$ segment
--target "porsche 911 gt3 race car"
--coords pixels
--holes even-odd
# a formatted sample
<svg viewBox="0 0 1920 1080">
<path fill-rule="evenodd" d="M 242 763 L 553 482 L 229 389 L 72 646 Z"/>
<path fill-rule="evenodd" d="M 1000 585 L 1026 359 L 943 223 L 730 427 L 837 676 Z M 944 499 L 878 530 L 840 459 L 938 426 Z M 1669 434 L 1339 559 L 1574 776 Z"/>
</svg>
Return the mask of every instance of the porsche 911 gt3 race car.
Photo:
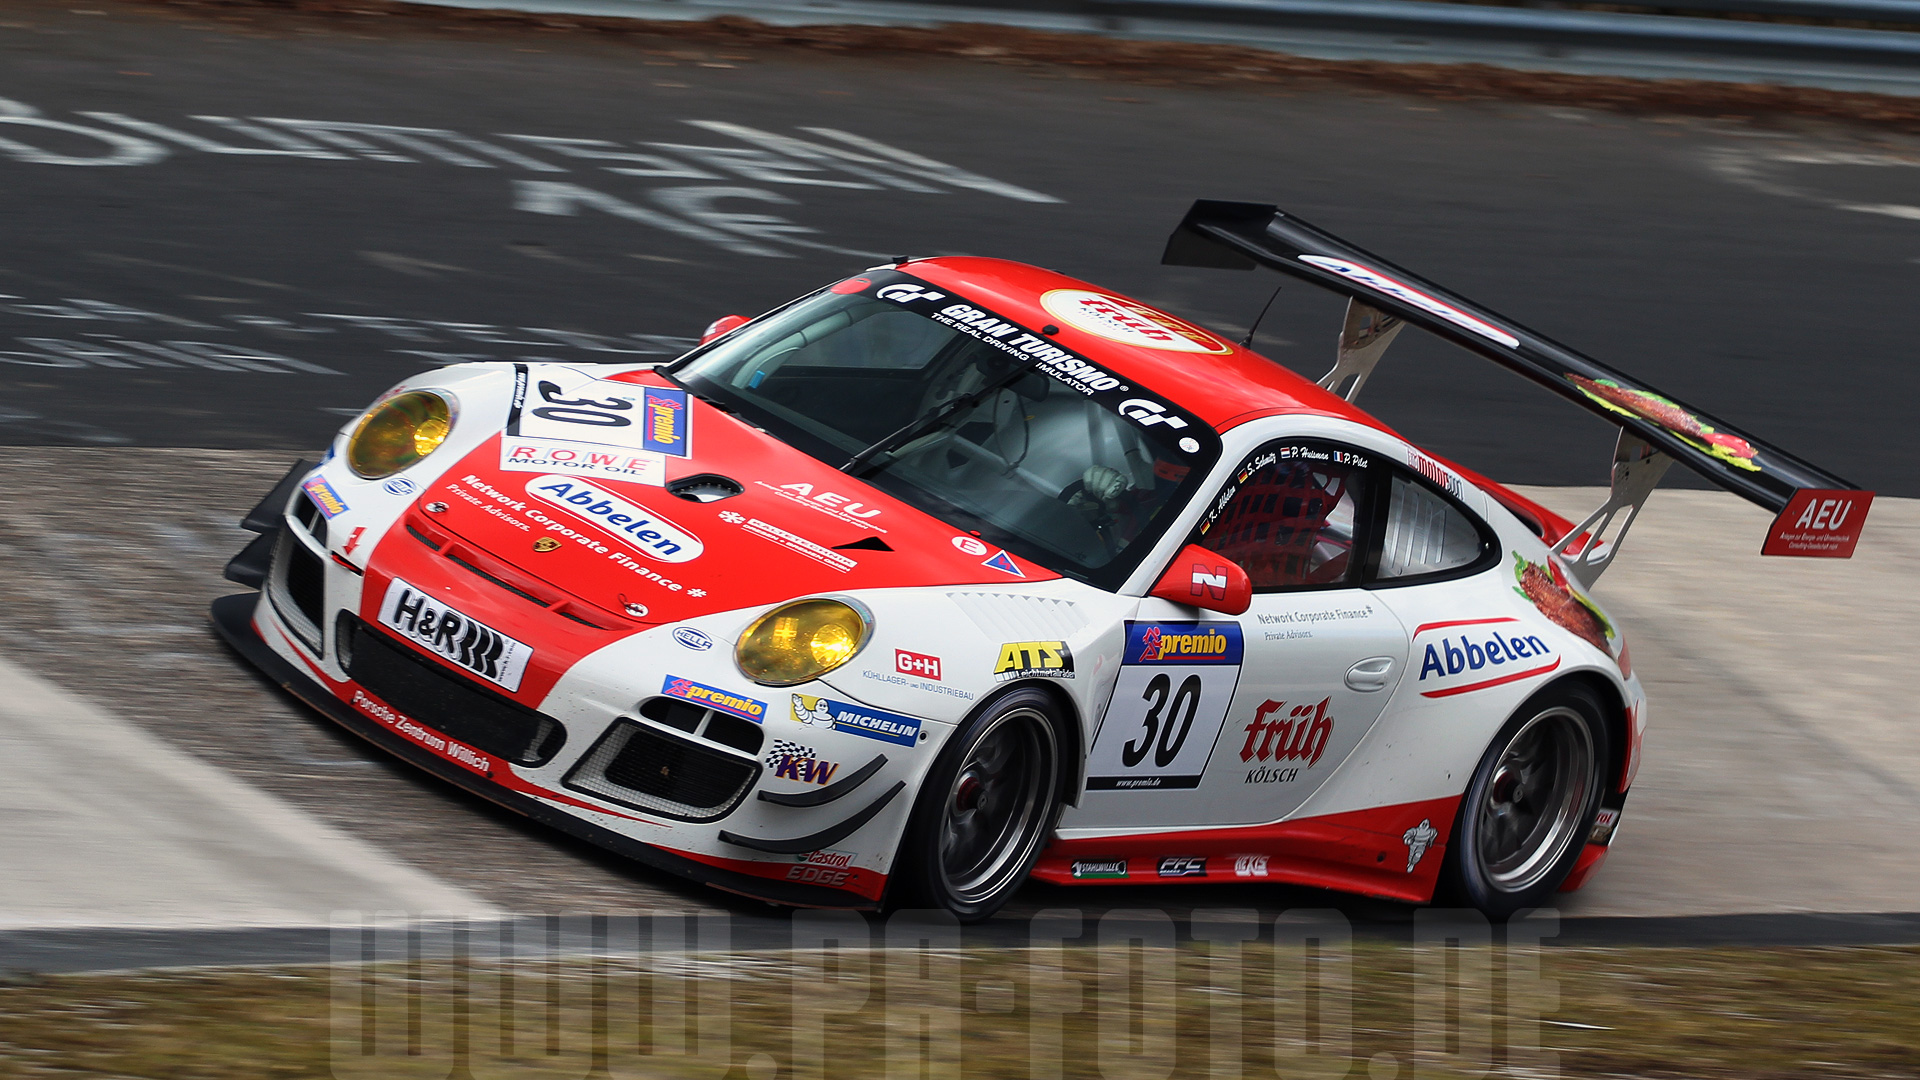
<svg viewBox="0 0 1920 1080">
<path fill-rule="evenodd" d="M 213 619 L 239 652 L 334 721 L 444 780 L 653 866 L 779 904 L 859 908 L 919 904 L 984 919 L 1030 877 L 1065 885 L 1273 881 L 1424 903 L 1439 897 L 1503 917 L 1584 883 L 1608 853 L 1639 761 L 1647 707 L 1620 628 L 1586 592 L 1671 461 L 1777 512 L 1767 553 L 1850 555 L 1872 494 L 1266 205 L 1197 202 L 1171 238 L 1169 264 L 1275 269 L 1348 299 L 1334 367 L 1319 385 L 1177 316 L 1047 270 L 983 257 L 912 259 L 870 269 L 758 317 L 722 319 L 689 354 L 664 365 L 458 364 L 406 379 L 341 430 L 319 465 L 298 464 L 242 523 L 260 535 L 229 565 L 228 577 L 260 591 L 216 600 Z M 1351 403 L 1391 341 L 1409 322 L 1512 369 L 1620 426 L 1610 499 L 1576 524 L 1418 448 Z"/>
</svg>

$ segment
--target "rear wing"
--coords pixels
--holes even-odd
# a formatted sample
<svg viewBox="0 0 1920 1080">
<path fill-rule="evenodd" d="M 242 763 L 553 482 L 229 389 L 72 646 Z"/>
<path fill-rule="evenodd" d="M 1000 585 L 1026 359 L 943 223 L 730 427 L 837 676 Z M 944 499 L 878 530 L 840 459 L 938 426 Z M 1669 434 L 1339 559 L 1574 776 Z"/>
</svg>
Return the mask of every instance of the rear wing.
<svg viewBox="0 0 1920 1080">
<path fill-rule="evenodd" d="M 1850 558 L 1874 494 L 1671 397 L 1643 382 L 1577 352 L 1266 204 L 1197 200 L 1168 241 L 1163 264 L 1245 270 L 1261 265 L 1348 297 L 1349 307 L 1334 367 L 1320 383 L 1354 398 L 1396 333 L 1408 322 L 1491 360 L 1620 427 L 1609 502 L 1562 537 L 1547 537 L 1586 584 L 1598 577 L 1654 485 L 1673 461 L 1776 514 L 1762 554 Z"/>
</svg>

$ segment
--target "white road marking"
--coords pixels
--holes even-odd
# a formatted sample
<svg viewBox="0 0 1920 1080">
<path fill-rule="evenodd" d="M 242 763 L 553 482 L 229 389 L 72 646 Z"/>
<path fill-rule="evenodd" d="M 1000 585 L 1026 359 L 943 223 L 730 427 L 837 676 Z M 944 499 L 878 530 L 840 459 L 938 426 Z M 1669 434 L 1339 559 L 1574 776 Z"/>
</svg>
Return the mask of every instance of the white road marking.
<svg viewBox="0 0 1920 1080">
<path fill-rule="evenodd" d="M 97 926 L 144 927 L 325 925 L 335 909 L 382 909 L 498 916 L 498 909 L 362 842 L 0 659 L 0 751 L 12 768 L 0 797 L 0 927 Z"/>
</svg>

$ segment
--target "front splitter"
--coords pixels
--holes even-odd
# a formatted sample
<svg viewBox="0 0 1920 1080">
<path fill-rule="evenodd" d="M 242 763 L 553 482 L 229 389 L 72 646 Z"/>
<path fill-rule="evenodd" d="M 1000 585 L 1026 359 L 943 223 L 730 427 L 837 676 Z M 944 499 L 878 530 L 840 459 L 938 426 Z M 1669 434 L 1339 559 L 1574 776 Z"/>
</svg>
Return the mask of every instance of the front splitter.
<svg viewBox="0 0 1920 1080">
<path fill-rule="evenodd" d="M 715 867 L 582 820 L 527 795 L 501 787 L 472 772 L 436 756 L 352 710 L 320 684 L 268 647 L 251 624 L 259 593 L 241 593 L 220 598 L 211 603 L 210 616 L 216 630 L 236 652 L 301 701 L 359 737 L 443 781 L 548 826 L 651 867 L 725 891 L 792 907 L 877 910 L 880 902 L 837 889 L 779 881 Z"/>
</svg>

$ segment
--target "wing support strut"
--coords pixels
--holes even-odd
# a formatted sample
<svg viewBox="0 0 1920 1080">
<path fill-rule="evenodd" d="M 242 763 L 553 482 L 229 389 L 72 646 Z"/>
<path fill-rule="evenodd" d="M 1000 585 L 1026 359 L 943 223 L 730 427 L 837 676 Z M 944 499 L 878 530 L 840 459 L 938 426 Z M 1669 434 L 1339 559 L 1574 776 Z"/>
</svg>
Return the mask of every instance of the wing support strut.
<svg viewBox="0 0 1920 1080">
<path fill-rule="evenodd" d="M 1317 384 L 1341 396 L 1350 402 L 1354 401 L 1385 351 L 1406 324 L 1402 319 L 1350 298 L 1348 302 L 1334 366 Z"/>
<path fill-rule="evenodd" d="M 1583 588 L 1590 589 L 1614 559 L 1627 532 L 1674 459 L 1622 427 L 1615 448 L 1609 499 L 1554 544 L 1554 550 L 1566 560 L 1570 571 Z M 1618 529 L 1612 529 L 1618 518 Z"/>
</svg>

